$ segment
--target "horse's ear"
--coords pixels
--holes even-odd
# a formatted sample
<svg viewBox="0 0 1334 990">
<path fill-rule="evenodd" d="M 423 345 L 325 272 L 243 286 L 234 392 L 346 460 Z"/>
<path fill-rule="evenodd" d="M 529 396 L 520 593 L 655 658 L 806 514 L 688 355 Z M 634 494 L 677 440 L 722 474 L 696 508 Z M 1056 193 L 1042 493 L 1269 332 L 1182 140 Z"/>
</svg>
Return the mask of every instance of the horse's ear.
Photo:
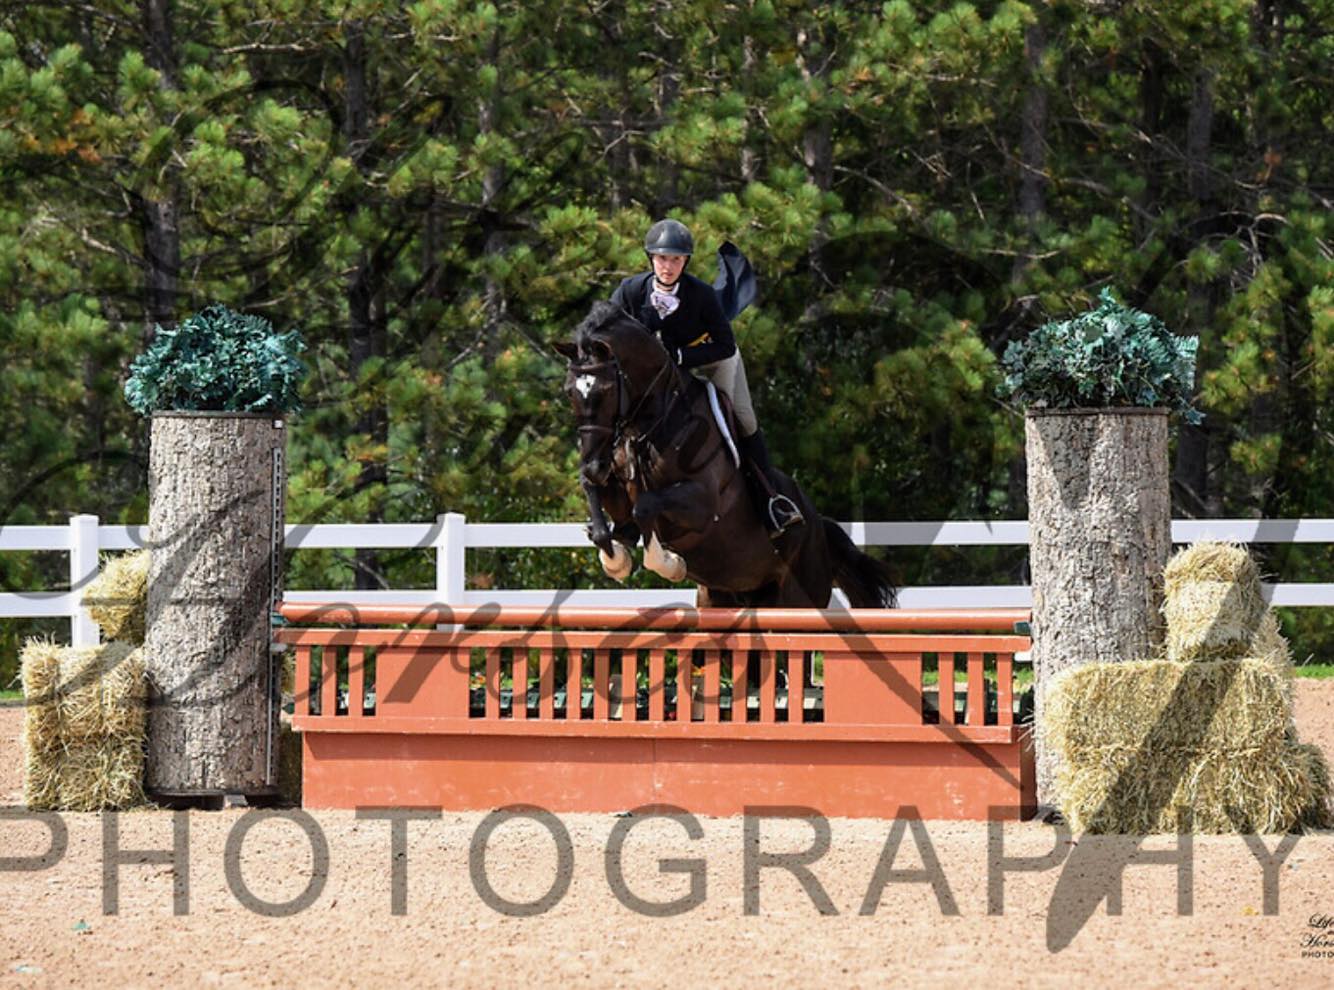
<svg viewBox="0 0 1334 990">
<path fill-rule="evenodd" d="M 610 360 L 613 356 L 613 351 L 610 342 L 600 337 L 594 337 L 589 343 L 589 347 L 602 361 Z"/>
<path fill-rule="evenodd" d="M 578 356 L 578 347 L 572 342 L 559 341 L 553 344 L 553 349 L 560 355 L 572 362 L 576 360 Z"/>
</svg>

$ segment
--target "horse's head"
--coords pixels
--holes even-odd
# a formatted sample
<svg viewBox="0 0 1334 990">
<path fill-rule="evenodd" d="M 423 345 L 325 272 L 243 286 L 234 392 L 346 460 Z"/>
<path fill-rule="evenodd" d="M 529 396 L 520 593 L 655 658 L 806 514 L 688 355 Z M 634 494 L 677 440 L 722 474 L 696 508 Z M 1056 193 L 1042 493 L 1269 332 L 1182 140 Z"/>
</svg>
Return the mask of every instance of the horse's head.
<svg viewBox="0 0 1334 990">
<path fill-rule="evenodd" d="M 586 349 L 576 344 L 556 344 L 556 350 L 570 360 L 563 389 L 571 401 L 578 431 L 581 473 L 586 480 L 597 486 L 605 485 L 612 471 L 613 442 L 623 395 L 620 373 L 614 356 L 608 347 Z"/>
<path fill-rule="evenodd" d="M 661 344 L 648 330 L 611 303 L 598 303 L 576 331 L 573 342 L 555 344 L 555 349 L 569 360 L 564 389 L 571 400 L 578 428 L 582 476 L 597 486 L 605 485 L 613 468 L 614 438 L 621 421 L 641 406 L 646 389 L 663 386 L 675 371 Z"/>
</svg>

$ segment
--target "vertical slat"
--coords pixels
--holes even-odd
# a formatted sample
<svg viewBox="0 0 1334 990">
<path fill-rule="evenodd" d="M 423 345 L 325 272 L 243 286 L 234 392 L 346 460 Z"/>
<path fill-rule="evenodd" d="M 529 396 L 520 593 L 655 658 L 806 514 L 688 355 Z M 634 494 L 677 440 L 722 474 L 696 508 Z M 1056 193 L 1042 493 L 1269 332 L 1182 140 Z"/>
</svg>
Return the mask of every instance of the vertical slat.
<svg viewBox="0 0 1334 990">
<path fill-rule="evenodd" d="M 364 678 L 366 658 L 366 648 L 362 646 L 354 646 L 349 649 L 348 676 L 349 685 L 348 694 L 348 717 L 358 718 L 362 717 L 364 701 Z"/>
<path fill-rule="evenodd" d="M 771 723 L 775 721 L 775 702 L 776 688 L 775 653 L 770 650 L 760 650 L 759 655 L 759 679 L 758 683 L 759 723 Z"/>
<path fill-rule="evenodd" d="M 321 682 L 321 714 L 325 716 L 336 716 L 337 669 L 338 647 L 327 646 L 322 649 Z"/>
<path fill-rule="evenodd" d="M 650 721 L 662 722 L 665 717 L 665 652 L 660 649 L 652 649 L 649 655 L 649 707 L 648 716 Z"/>
<path fill-rule="evenodd" d="M 688 722 L 692 720 L 693 650 L 686 647 L 678 648 L 677 694 L 676 699 L 676 718 L 678 722 Z"/>
<path fill-rule="evenodd" d="M 311 715 L 310 680 L 310 662 L 311 650 L 309 646 L 298 644 L 295 649 L 294 713 L 298 715 Z"/>
<path fill-rule="evenodd" d="M 967 661 L 967 695 L 966 724 L 972 726 L 985 725 L 985 711 L 986 707 L 985 696 L 984 655 L 980 653 L 969 653 Z"/>
<path fill-rule="evenodd" d="M 704 669 L 704 722 L 709 723 L 717 723 L 720 718 L 721 700 L 720 696 L 721 668 L 722 659 L 720 650 L 713 649 L 705 652 Z"/>
<path fill-rule="evenodd" d="M 638 650 L 630 648 L 622 650 L 620 667 L 619 688 L 620 711 L 619 716 L 622 721 L 632 721 L 637 718 L 636 689 L 636 673 Z"/>
<path fill-rule="evenodd" d="M 597 648 L 594 652 L 593 718 L 602 722 L 608 718 L 609 710 L 609 650 Z"/>
<path fill-rule="evenodd" d="M 1013 654 L 1007 653 L 1000 653 L 996 655 L 997 660 L 998 696 L 998 725 L 1005 726 L 1013 724 Z"/>
<path fill-rule="evenodd" d="M 538 715 L 540 719 L 551 720 L 553 716 L 555 687 L 554 683 L 555 661 L 554 650 L 548 647 L 540 649 L 539 658 L 539 692 Z"/>
<path fill-rule="evenodd" d="M 953 653 L 942 653 L 938 654 L 938 671 L 939 675 L 938 690 L 938 702 L 941 724 L 954 724 L 955 716 L 955 696 L 954 692 L 955 658 Z"/>
<path fill-rule="evenodd" d="M 512 669 L 512 717 L 519 720 L 527 719 L 527 700 L 529 669 L 528 648 L 520 646 L 514 647 Z"/>
<path fill-rule="evenodd" d="M 501 648 L 497 646 L 487 647 L 485 658 L 485 707 L 484 718 L 490 720 L 498 719 L 500 715 L 500 674 Z"/>
<path fill-rule="evenodd" d="M 788 722 L 793 721 L 792 710 L 792 687 L 793 683 L 791 675 L 791 651 L 775 652 L 774 702 L 775 717 L 777 721 L 779 708 L 778 702 L 781 686 L 785 679 L 788 688 L 788 696 L 786 701 L 785 716 Z"/>
<path fill-rule="evenodd" d="M 582 718 L 582 670 L 583 664 L 582 649 L 571 646 L 568 651 L 566 697 L 566 720 L 578 720 Z"/>
<path fill-rule="evenodd" d="M 749 651 L 744 649 L 736 649 L 732 653 L 732 722 L 737 723 L 746 723 L 748 707 L 747 700 L 747 687 L 746 676 Z"/>
</svg>

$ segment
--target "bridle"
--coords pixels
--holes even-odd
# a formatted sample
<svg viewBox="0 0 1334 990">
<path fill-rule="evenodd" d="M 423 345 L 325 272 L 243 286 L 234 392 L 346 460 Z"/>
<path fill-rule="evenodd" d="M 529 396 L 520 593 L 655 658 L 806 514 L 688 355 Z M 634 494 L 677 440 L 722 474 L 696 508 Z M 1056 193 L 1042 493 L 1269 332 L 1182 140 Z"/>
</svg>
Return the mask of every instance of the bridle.
<svg viewBox="0 0 1334 990">
<path fill-rule="evenodd" d="M 590 433 L 606 435 L 603 441 L 589 451 L 589 457 L 598 455 L 609 446 L 614 449 L 622 442 L 622 428 L 634 420 L 645 402 L 653 393 L 659 381 L 673 366 L 669 355 L 664 361 L 662 366 L 631 408 L 630 403 L 631 396 L 627 387 L 628 377 L 624 372 L 614 352 L 609 359 L 591 364 L 576 366 L 579 373 L 594 373 L 610 367 L 614 370 L 617 394 L 617 414 L 611 426 L 594 423 L 579 424 L 577 430 L 579 434 Z M 683 393 L 682 388 L 675 388 L 663 411 L 647 429 L 641 435 L 647 437 L 666 419 Z"/>
</svg>

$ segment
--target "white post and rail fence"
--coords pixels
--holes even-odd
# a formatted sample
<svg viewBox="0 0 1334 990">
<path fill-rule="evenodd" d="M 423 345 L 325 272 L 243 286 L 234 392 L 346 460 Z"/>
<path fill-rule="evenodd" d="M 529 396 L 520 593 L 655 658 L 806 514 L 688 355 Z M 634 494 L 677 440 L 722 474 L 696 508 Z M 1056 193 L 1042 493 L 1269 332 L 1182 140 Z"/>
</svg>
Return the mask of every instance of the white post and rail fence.
<svg viewBox="0 0 1334 990">
<path fill-rule="evenodd" d="M 461 514 L 448 512 L 431 523 L 287 525 L 285 536 L 286 549 L 424 549 L 435 553 L 435 588 L 355 591 L 331 589 L 287 590 L 283 598 L 293 603 L 337 601 L 354 605 L 390 604 L 471 606 L 488 604 L 550 607 L 555 604 L 643 607 L 694 605 L 692 588 L 637 590 L 619 588 L 470 590 L 466 587 L 467 553 L 470 549 L 536 548 L 592 548 L 580 523 L 471 523 Z M 71 643 L 77 647 L 97 644 L 99 631 L 80 603 L 83 589 L 97 576 L 101 553 L 139 549 L 147 544 L 147 526 L 102 525 L 96 515 L 74 515 L 66 526 L 0 526 L 0 552 L 65 552 L 69 560 L 69 591 L 0 591 L 0 618 L 65 618 L 71 622 Z M 856 544 L 863 547 L 982 546 L 1028 545 L 1027 521 L 944 521 L 940 522 L 854 522 L 841 524 Z M 1172 522 L 1174 544 L 1212 538 L 1250 544 L 1334 543 L 1334 519 L 1209 519 Z M 1032 606 L 1028 585 L 904 587 L 899 602 L 905 608 L 1008 608 Z M 1334 607 L 1334 583 L 1304 582 L 1265 584 L 1264 595 L 1272 606 Z"/>
</svg>

